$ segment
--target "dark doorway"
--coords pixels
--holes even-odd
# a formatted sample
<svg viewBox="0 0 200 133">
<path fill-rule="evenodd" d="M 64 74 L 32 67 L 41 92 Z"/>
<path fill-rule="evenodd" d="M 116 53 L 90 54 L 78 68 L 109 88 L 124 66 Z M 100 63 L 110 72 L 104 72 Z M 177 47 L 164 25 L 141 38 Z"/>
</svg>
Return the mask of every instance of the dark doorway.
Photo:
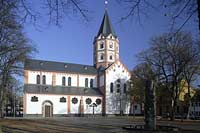
<svg viewBox="0 0 200 133">
<path fill-rule="evenodd" d="M 49 105 L 45 105 L 45 117 L 51 117 L 51 107 Z"/>
</svg>

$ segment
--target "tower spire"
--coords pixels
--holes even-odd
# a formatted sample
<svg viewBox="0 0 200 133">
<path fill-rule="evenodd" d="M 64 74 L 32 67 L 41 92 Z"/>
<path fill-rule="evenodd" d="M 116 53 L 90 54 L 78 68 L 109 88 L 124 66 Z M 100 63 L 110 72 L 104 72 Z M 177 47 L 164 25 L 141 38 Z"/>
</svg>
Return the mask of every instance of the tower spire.
<svg viewBox="0 0 200 133">
<path fill-rule="evenodd" d="M 109 66 L 117 60 L 119 59 L 119 42 L 118 38 L 115 33 L 108 15 L 107 9 L 107 1 L 105 1 L 105 11 L 102 22 L 101 23 L 98 33 L 94 40 L 94 61 L 94 65 L 97 69 L 103 67 L 103 68 L 107 68 Z"/>
<path fill-rule="evenodd" d="M 105 10 L 104 16 L 99 30 L 97 36 L 99 36 L 101 34 L 106 37 L 110 34 L 111 34 L 115 37 L 117 37 L 113 28 L 110 20 L 108 14 L 107 10 Z"/>
</svg>

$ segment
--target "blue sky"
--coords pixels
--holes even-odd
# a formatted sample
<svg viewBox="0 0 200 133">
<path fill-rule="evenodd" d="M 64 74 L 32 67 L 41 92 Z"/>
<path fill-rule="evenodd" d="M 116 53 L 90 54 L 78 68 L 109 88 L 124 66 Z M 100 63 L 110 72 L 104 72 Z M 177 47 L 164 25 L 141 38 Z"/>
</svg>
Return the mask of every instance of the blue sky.
<svg viewBox="0 0 200 133">
<path fill-rule="evenodd" d="M 92 65 L 93 63 L 93 40 L 97 33 L 99 29 L 104 13 L 105 9 L 104 0 L 87 0 L 84 4 L 89 10 L 90 21 L 88 23 L 84 23 L 80 18 L 72 17 L 68 17 L 63 20 L 61 28 L 54 25 L 48 25 L 47 23 L 43 23 L 37 22 L 42 27 L 35 27 L 30 24 L 25 24 L 25 31 L 27 35 L 33 42 L 37 46 L 38 52 L 34 56 L 35 59 L 49 60 L 54 61 Z M 118 3 L 114 0 L 108 2 L 108 12 L 111 22 L 120 42 L 120 59 L 131 71 L 138 62 L 136 55 L 140 52 L 148 47 L 148 43 L 150 38 L 156 35 L 169 31 L 169 18 L 165 16 L 166 10 L 161 7 L 160 10 L 149 10 L 149 16 L 147 17 L 141 16 L 141 25 L 138 23 L 137 18 L 134 18 L 123 22 L 119 22 L 120 18 L 127 13 L 128 9 Z M 193 23 L 191 20 L 184 28 L 184 30 L 191 31 L 195 36 L 197 32 L 197 24 Z M 35 3 L 35 6 L 40 6 L 40 4 Z"/>
</svg>

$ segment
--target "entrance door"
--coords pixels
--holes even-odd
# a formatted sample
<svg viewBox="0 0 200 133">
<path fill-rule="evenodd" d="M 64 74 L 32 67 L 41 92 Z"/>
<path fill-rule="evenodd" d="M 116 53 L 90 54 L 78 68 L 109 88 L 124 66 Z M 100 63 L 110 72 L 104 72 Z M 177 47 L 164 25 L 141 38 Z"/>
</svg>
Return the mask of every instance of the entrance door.
<svg viewBox="0 0 200 133">
<path fill-rule="evenodd" d="M 43 102 L 42 105 L 42 116 L 45 117 L 52 117 L 53 115 L 53 103 L 51 101 L 47 100 Z"/>
<path fill-rule="evenodd" d="M 47 105 L 45 105 L 45 117 L 51 117 L 51 106 Z"/>
</svg>

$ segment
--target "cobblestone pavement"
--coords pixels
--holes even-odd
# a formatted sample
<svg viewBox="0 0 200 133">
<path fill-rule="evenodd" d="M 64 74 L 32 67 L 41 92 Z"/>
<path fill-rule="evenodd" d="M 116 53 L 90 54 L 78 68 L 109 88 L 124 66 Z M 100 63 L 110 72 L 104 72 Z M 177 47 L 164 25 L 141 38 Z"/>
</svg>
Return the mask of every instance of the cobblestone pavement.
<svg viewBox="0 0 200 133">
<path fill-rule="evenodd" d="M 34 133 L 39 132 L 43 133 L 47 132 L 54 133 L 62 133 L 66 132 L 79 133 L 110 133 L 114 132 L 118 133 L 120 132 L 125 133 L 131 131 L 123 130 L 122 127 L 136 124 L 137 125 L 144 124 L 143 119 L 144 118 L 123 117 L 65 117 L 63 118 L 47 118 L 23 119 L 25 118 L 17 119 L 6 119 L 0 120 L 0 124 L 4 131 L 7 132 L 11 132 L 9 131 L 22 133 L 23 132 Z M 200 132 L 200 121 L 183 121 L 185 122 L 178 121 L 174 121 L 174 122 L 163 120 L 159 120 L 158 123 L 160 125 L 173 126 L 177 126 L 183 129 L 186 129 L 188 133 L 189 132 Z M 197 131 L 192 131 L 192 130 L 196 130 Z M 136 132 L 140 132 L 142 131 L 138 131 Z"/>
</svg>

